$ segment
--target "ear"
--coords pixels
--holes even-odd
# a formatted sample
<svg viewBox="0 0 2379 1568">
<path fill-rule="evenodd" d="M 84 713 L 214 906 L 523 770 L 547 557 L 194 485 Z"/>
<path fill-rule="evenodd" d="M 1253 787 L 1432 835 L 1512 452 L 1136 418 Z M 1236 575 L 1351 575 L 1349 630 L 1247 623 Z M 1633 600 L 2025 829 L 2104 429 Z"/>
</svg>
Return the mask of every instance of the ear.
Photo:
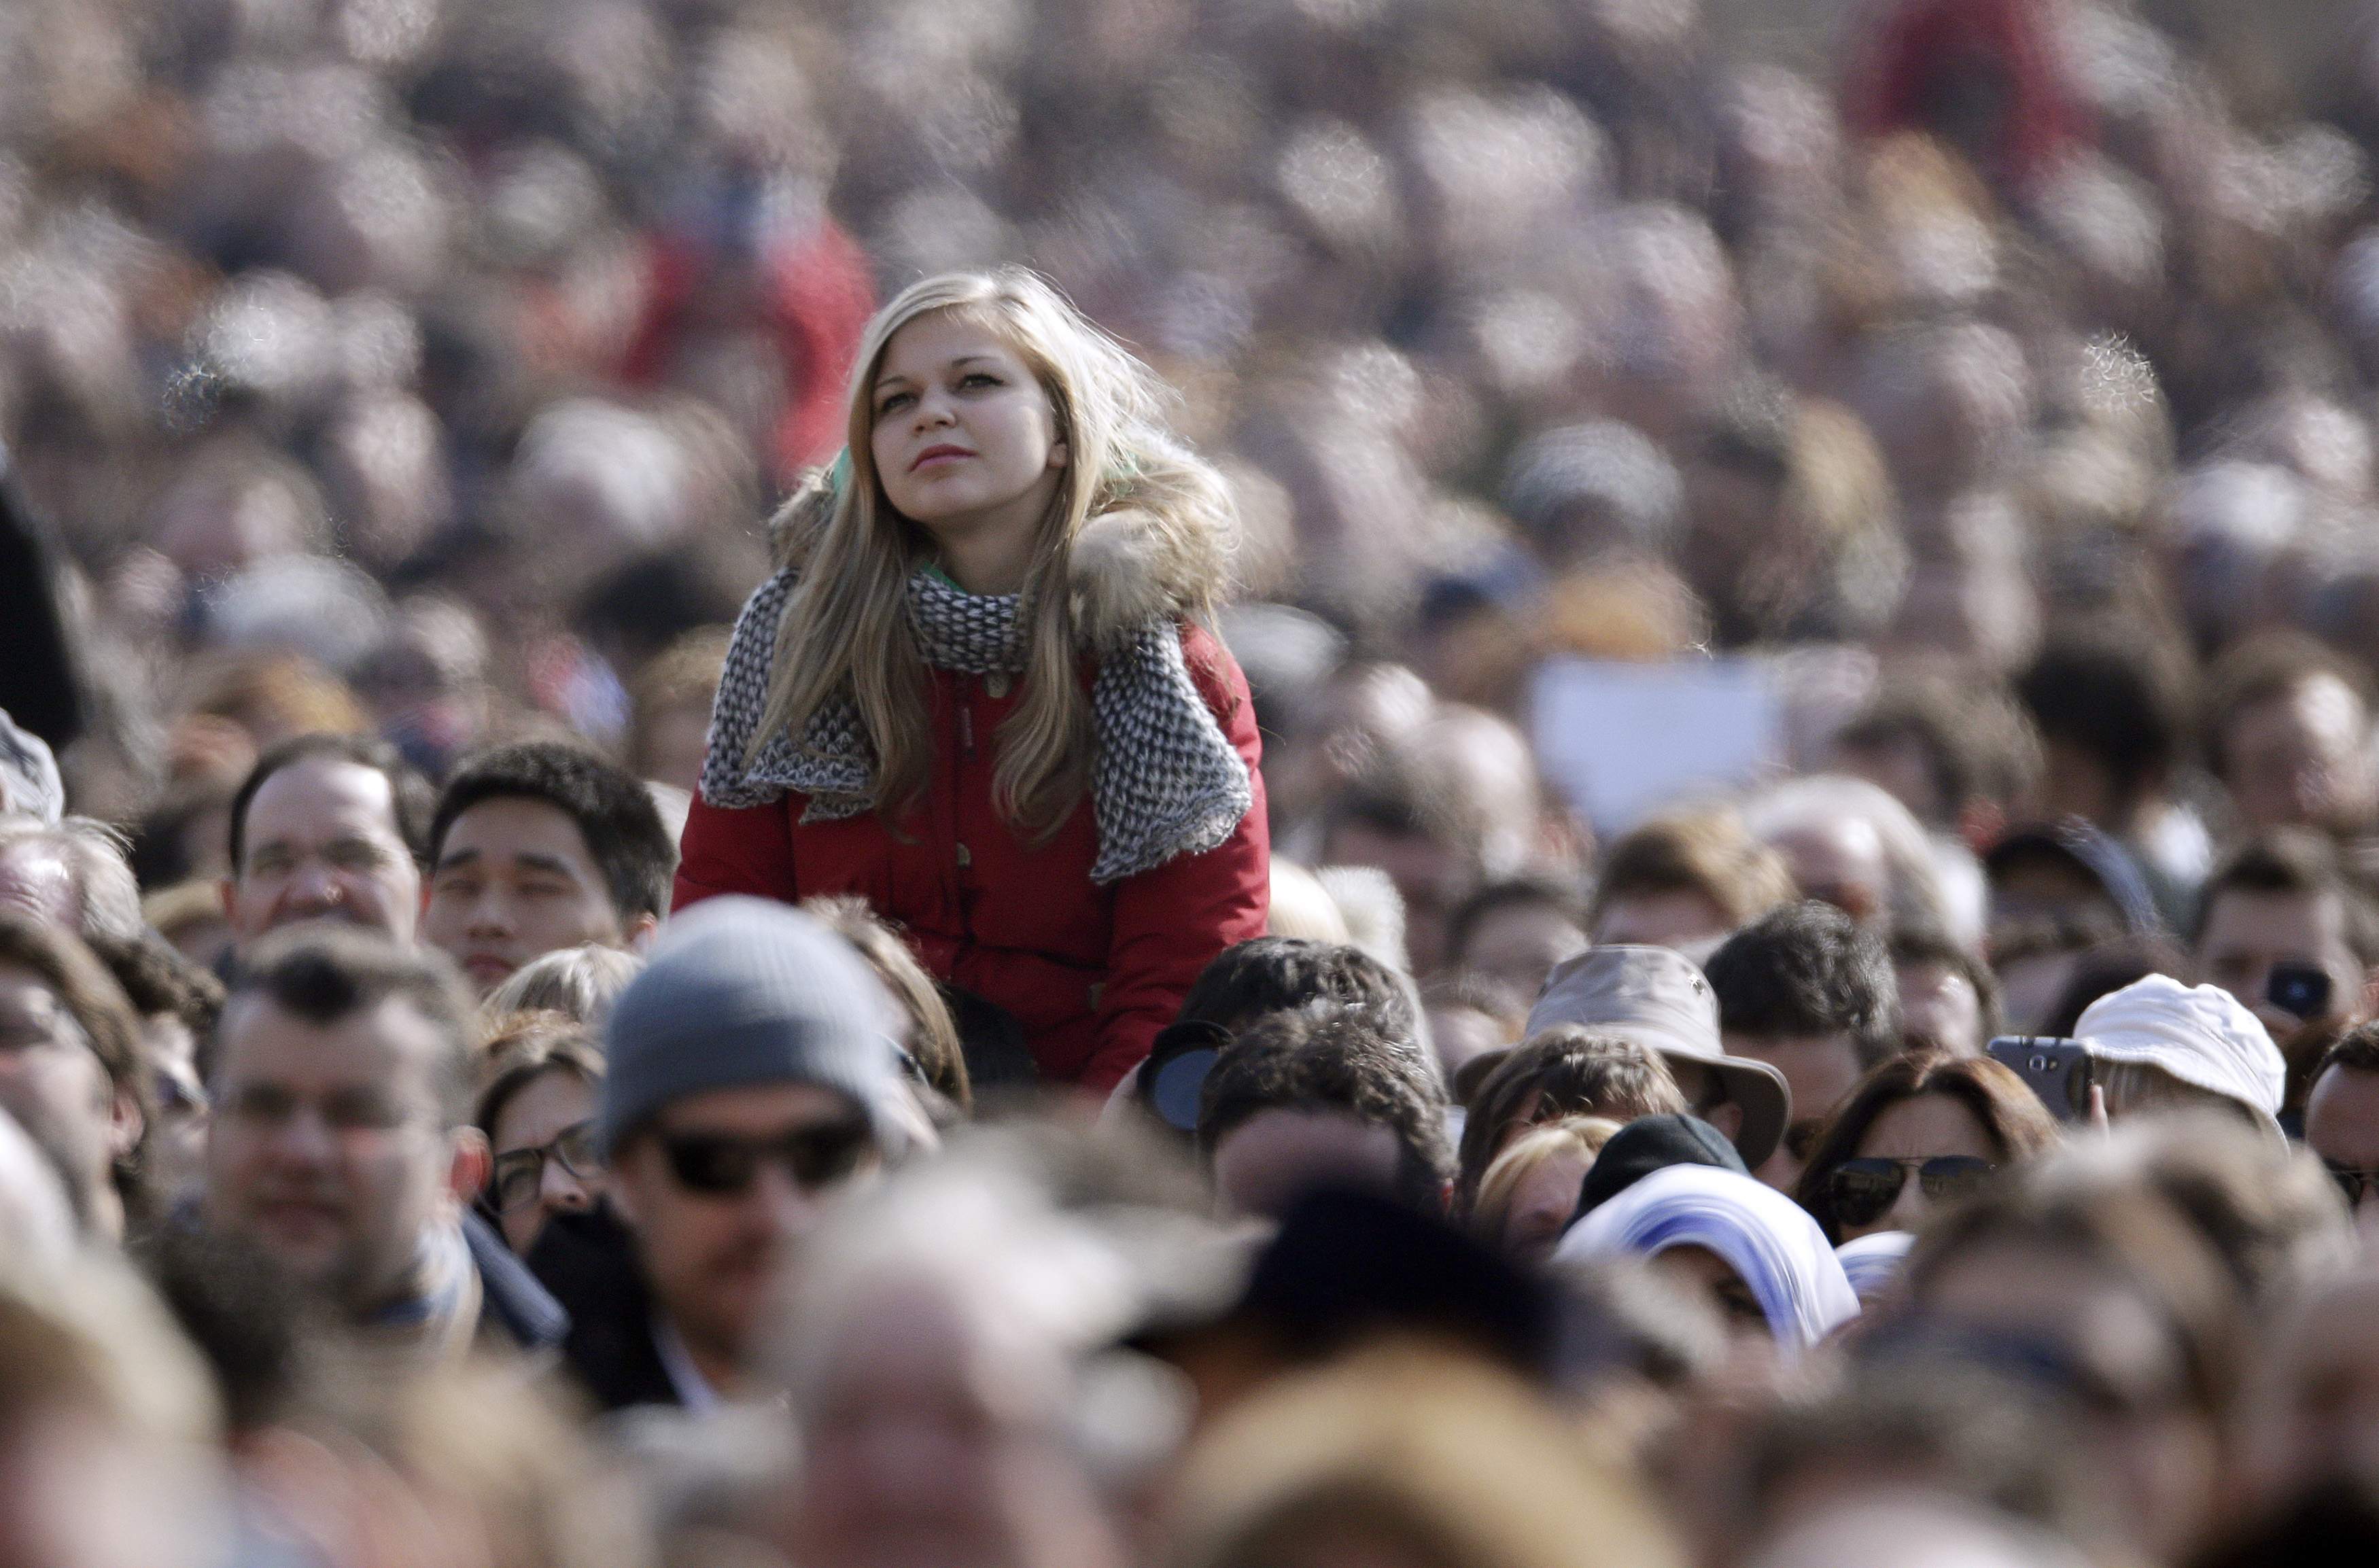
<svg viewBox="0 0 2379 1568">
<path fill-rule="evenodd" d="M 449 1193 L 458 1205 L 466 1206 L 484 1189 L 492 1174 L 492 1153 L 485 1135 L 477 1127 L 465 1127 L 450 1135 L 451 1153 L 446 1185 Z"/>
<path fill-rule="evenodd" d="M 1062 437 L 1052 440 L 1049 450 L 1047 467 L 1053 470 L 1061 470 L 1067 467 L 1071 460 L 1069 443 Z"/>
<path fill-rule="evenodd" d="M 115 1088 L 111 1096 L 110 1112 L 109 1145 L 112 1159 L 120 1160 L 127 1158 L 138 1148 L 146 1130 L 146 1120 L 137 1095 L 130 1088 Z"/>
<path fill-rule="evenodd" d="M 648 952 L 660 926 L 659 917 L 650 913 L 645 913 L 637 916 L 628 926 L 623 934 L 621 945 L 626 951 L 642 956 Z"/>
</svg>

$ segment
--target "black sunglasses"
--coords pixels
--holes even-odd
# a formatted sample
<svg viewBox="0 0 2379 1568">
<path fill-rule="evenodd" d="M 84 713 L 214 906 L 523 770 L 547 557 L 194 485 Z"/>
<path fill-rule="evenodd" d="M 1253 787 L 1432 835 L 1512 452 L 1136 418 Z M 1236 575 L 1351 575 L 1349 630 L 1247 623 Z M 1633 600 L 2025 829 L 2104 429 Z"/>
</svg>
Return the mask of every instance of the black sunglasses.
<svg viewBox="0 0 2379 1568">
<path fill-rule="evenodd" d="M 876 1145 L 872 1128 L 863 1116 L 845 1120 L 801 1128 L 771 1138 L 747 1138 L 711 1132 L 659 1132 L 658 1140 L 676 1181 L 689 1191 L 708 1196 L 739 1196 L 748 1191 L 764 1163 L 776 1163 L 804 1190 L 818 1190 L 849 1178 Z"/>
<path fill-rule="evenodd" d="M 596 1149 L 592 1119 L 569 1125 L 547 1143 L 506 1152 L 494 1159 L 488 1199 L 499 1212 L 510 1212 L 535 1202 L 542 1188 L 545 1162 L 549 1159 L 558 1162 L 565 1171 L 583 1181 L 600 1176 L 605 1167 Z"/>
<path fill-rule="evenodd" d="M 2361 1169 L 2341 1166 L 2324 1161 L 2325 1166 L 2333 1179 L 2337 1183 L 2350 1209 L 2359 1207 L 2364 1196 L 2379 1184 L 2379 1169 Z"/>
<path fill-rule="evenodd" d="M 1989 1162 L 1974 1156 L 1949 1155 L 1925 1159 L 1856 1158 L 1845 1161 L 1827 1176 L 1826 1189 L 1838 1224 L 1861 1227 L 1880 1218 L 1899 1199 L 1910 1171 L 1915 1172 L 1926 1198 L 1936 1204 L 1950 1202 L 1973 1193 L 1997 1168 Z"/>
</svg>

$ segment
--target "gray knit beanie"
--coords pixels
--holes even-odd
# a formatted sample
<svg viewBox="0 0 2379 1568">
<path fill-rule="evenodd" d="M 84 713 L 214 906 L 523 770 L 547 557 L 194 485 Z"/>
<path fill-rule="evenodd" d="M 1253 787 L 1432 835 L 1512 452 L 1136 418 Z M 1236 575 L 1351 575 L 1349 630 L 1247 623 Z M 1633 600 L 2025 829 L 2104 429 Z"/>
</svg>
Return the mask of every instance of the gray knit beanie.
<svg viewBox="0 0 2379 1568">
<path fill-rule="evenodd" d="M 840 1091 L 866 1111 L 882 1139 L 889 1134 L 892 1097 L 901 1091 L 895 1038 L 896 1007 L 865 961 L 846 942 L 812 917 L 770 899 L 731 896 L 710 899 L 668 923 L 647 965 L 619 996 L 605 1026 L 609 1060 L 601 1097 L 600 1133 L 610 1149 L 670 1104 L 706 1091 L 748 1086 L 803 1082 Z"/>
</svg>

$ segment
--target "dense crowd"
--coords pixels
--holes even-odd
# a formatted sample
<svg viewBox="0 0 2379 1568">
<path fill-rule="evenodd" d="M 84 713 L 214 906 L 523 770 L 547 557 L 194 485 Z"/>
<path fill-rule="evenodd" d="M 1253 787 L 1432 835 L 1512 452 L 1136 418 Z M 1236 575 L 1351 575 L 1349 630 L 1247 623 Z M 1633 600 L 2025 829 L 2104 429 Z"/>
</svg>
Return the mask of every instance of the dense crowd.
<svg viewBox="0 0 2379 1568">
<path fill-rule="evenodd" d="M 0 1562 L 33 1568 L 2222 1568 L 2371 1560 L 2379 1515 L 2379 9 L 2306 6 L 2288 72 L 2258 68 L 2200 8 L 2149 0 L 1874 0 L 1826 17 L 1823 78 L 1774 62 L 1693 0 L 18 0 L 0 27 Z"/>
</svg>

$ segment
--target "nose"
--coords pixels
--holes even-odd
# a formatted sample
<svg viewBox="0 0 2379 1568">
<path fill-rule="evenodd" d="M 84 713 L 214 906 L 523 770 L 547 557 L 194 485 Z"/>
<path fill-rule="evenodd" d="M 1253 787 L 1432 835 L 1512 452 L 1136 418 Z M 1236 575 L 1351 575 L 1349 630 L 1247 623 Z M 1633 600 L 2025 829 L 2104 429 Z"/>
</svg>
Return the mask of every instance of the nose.
<svg viewBox="0 0 2379 1568">
<path fill-rule="evenodd" d="M 494 888 L 488 888 L 476 898 L 470 909 L 467 928 L 469 935 L 476 936 L 500 936 L 511 935 L 513 929 L 508 902 Z"/>
<path fill-rule="evenodd" d="M 284 890 L 284 903 L 289 908 L 308 912 L 317 912 L 336 908 L 343 900 L 343 888 L 335 874 L 319 858 L 308 858 L 292 874 Z"/>
<path fill-rule="evenodd" d="M 331 1164 L 335 1158 L 335 1141 L 324 1118 L 312 1109 L 301 1109 L 289 1116 L 272 1134 L 268 1153 L 282 1164 L 312 1167 Z"/>
<path fill-rule="evenodd" d="M 1883 1217 L 1883 1228 L 1913 1232 L 1920 1228 L 1929 1208 L 1917 1173 L 1907 1172 L 1901 1189 L 1890 1208 Z"/>
<path fill-rule="evenodd" d="M 822 1209 L 819 1196 L 800 1186 L 781 1165 L 773 1161 L 763 1163 L 749 1200 L 756 1212 L 765 1214 L 769 1228 L 779 1236 L 798 1236 L 814 1226 Z"/>
<path fill-rule="evenodd" d="M 540 1203 L 550 1212 L 574 1212 L 586 1210 L 591 1206 L 592 1197 L 586 1184 L 564 1168 L 558 1159 L 548 1158 L 542 1167 L 540 1195 Z"/>
</svg>

